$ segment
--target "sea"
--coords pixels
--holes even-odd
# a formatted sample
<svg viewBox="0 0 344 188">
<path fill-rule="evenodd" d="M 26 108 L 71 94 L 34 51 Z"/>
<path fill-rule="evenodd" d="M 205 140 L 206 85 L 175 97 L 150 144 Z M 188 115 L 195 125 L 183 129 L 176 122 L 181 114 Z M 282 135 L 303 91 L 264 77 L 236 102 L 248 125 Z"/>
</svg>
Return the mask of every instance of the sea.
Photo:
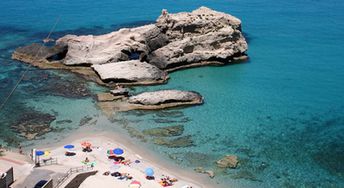
<svg viewBox="0 0 344 188">
<path fill-rule="evenodd" d="M 0 143 L 14 148 L 20 145 L 31 147 L 38 143 L 53 143 L 64 138 L 84 126 L 92 127 L 96 131 L 111 131 L 122 132 L 135 142 L 145 147 L 153 153 L 184 168 L 191 169 L 201 167 L 215 172 L 215 178 L 208 180 L 225 187 L 344 187 L 344 1 L 340 0 L 159 0 L 100 0 L 96 1 L 82 0 L 13 0 L 0 2 L 0 103 L 4 101 L 24 72 L 28 72 L 0 112 Z M 199 106 L 155 111 L 146 111 L 116 112 L 110 117 L 102 112 L 96 104 L 95 95 L 108 89 L 84 80 L 75 74 L 62 71 L 41 70 L 11 59 L 11 55 L 17 47 L 41 41 L 57 23 L 51 37 L 56 39 L 67 34 L 85 35 L 90 34 L 102 34 L 125 27 L 134 27 L 154 22 L 164 8 L 173 13 L 193 10 L 204 6 L 236 16 L 242 20 L 242 28 L 249 45 L 248 55 L 250 59 L 244 63 L 222 66 L 209 66 L 178 71 L 171 73 L 167 84 L 154 86 L 130 88 L 133 93 L 163 89 L 176 89 L 197 91 L 204 97 L 205 103 Z M 157 144 L 156 138 L 141 134 L 144 130 L 173 125 L 183 126 L 183 134 L 169 139 L 185 138 L 188 143 L 184 148 Z M 40 132 L 34 140 L 27 140 L 18 130 L 23 130 L 26 122 L 33 124 L 45 124 L 51 121 L 51 117 L 55 117 L 50 125 L 48 133 Z M 226 155 L 237 155 L 240 163 L 236 169 L 222 169 L 217 167 L 215 162 Z"/>
</svg>

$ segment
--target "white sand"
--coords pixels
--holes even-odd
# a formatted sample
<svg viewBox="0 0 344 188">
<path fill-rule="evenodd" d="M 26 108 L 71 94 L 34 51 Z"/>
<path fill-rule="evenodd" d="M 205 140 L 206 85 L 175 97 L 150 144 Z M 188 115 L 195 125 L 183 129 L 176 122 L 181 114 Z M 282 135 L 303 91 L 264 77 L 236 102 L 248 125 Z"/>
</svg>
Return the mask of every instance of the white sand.
<svg viewBox="0 0 344 188">
<path fill-rule="evenodd" d="M 96 175 L 88 177 L 80 186 L 82 188 L 107 187 L 128 187 L 132 180 L 120 180 L 110 175 L 105 177 L 103 173 L 107 171 L 113 172 L 117 171 L 121 173 L 128 173 L 132 176 L 134 180 L 141 182 L 143 188 L 149 188 L 162 187 L 159 183 L 160 178 L 164 175 L 173 178 L 177 178 L 178 180 L 172 187 L 180 188 L 186 185 L 192 186 L 193 188 L 200 187 L 215 187 L 209 183 L 211 182 L 204 181 L 204 176 L 198 176 L 192 173 L 182 170 L 158 160 L 151 156 L 149 150 L 148 152 L 129 142 L 125 142 L 127 145 L 122 145 L 117 141 L 123 139 L 118 135 L 111 134 L 111 139 L 107 132 L 102 134 L 93 135 L 93 136 L 81 134 L 73 136 L 58 143 L 54 146 L 43 148 L 37 148 L 41 150 L 50 151 L 50 156 L 42 156 L 41 159 L 53 157 L 58 159 L 58 165 L 44 166 L 36 169 L 45 170 L 53 172 L 50 176 L 53 177 L 60 176 L 68 171 L 71 167 L 79 167 L 83 165 L 82 161 L 87 157 L 91 162 L 95 162 L 95 167 L 92 169 L 99 171 Z M 118 165 L 115 165 L 113 160 L 108 160 L 106 150 L 121 147 L 124 151 L 123 157 L 132 161 L 132 163 L 128 166 L 122 164 Z M 25 175 L 16 176 L 17 182 L 13 185 L 16 187 L 26 185 L 25 179 L 30 170 L 26 165 Z M 73 144 L 75 147 L 76 155 L 68 157 L 64 155 L 66 150 L 62 146 L 66 144 Z M 154 169 L 155 180 L 146 180 L 144 171 L 148 166 Z M 82 152 L 81 142 L 88 141 L 92 144 L 93 151 L 89 153 Z M 24 168 L 24 166 L 18 167 L 15 166 L 15 171 L 21 171 L 20 168 Z M 140 160 L 140 163 L 135 163 L 134 160 Z M 66 182 L 70 181 L 73 177 L 72 175 Z M 32 173 L 31 176 L 33 176 L 38 173 Z"/>
</svg>

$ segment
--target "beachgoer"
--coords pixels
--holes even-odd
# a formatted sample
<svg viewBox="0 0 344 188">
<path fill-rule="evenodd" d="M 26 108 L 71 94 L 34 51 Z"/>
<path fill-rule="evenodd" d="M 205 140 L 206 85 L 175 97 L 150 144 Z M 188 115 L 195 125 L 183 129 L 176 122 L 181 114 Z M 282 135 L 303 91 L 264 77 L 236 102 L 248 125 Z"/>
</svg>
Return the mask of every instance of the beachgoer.
<svg viewBox="0 0 344 188">
<path fill-rule="evenodd" d="M 164 16 L 168 15 L 168 13 L 166 9 L 162 9 L 162 16 Z"/>
<path fill-rule="evenodd" d="M 4 179 L 6 177 L 7 173 L 5 172 L 1 174 L 0 179 Z"/>
<path fill-rule="evenodd" d="M 86 157 L 85 162 L 86 163 L 90 162 L 89 161 L 88 157 Z"/>
<path fill-rule="evenodd" d="M 20 144 L 19 147 L 19 154 L 23 154 L 22 146 Z"/>
</svg>

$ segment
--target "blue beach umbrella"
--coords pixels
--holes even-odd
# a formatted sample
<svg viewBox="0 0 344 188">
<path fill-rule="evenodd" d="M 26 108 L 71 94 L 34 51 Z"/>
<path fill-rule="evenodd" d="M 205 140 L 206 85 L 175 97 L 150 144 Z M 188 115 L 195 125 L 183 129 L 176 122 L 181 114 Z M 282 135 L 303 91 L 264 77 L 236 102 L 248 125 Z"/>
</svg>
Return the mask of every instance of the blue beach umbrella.
<svg viewBox="0 0 344 188">
<path fill-rule="evenodd" d="M 40 150 L 37 150 L 36 153 L 37 156 L 41 156 L 44 155 L 45 152 Z"/>
<path fill-rule="evenodd" d="M 145 171 L 146 176 L 153 176 L 154 174 L 154 170 L 151 168 L 146 168 Z"/>
<path fill-rule="evenodd" d="M 72 145 L 65 145 L 64 148 L 67 149 L 72 149 L 76 146 Z"/>
<path fill-rule="evenodd" d="M 123 149 L 119 148 L 115 148 L 113 151 L 114 154 L 116 155 L 120 155 L 124 153 Z"/>
</svg>

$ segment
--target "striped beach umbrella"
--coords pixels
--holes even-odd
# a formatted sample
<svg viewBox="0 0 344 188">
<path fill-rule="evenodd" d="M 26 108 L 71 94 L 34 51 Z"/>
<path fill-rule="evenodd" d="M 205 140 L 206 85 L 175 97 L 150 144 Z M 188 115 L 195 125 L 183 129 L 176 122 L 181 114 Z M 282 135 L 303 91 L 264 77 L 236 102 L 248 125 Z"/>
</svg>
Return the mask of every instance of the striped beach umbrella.
<svg viewBox="0 0 344 188">
<path fill-rule="evenodd" d="M 129 188 L 140 188 L 141 187 L 141 183 L 140 182 L 135 180 L 136 181 L 133 181 L 130 183 Z"/>
</svg>

